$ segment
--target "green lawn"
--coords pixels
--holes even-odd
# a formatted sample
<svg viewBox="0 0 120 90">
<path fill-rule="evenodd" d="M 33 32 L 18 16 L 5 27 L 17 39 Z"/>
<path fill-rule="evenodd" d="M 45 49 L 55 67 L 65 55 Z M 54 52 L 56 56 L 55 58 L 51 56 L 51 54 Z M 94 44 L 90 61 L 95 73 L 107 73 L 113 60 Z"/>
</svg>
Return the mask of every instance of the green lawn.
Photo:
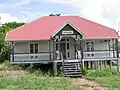
<svg viewBox="0 0 120 90">
<path fill-rule="evenodd" d="M 81 90 L 80 86 L 74 86 L 70 83 L 70 79 L 68 78 L 62 77 L 58 77 L 42 76 L 41 77 L 30 75 L 32 76 L 28 75 L 30 76 L 18 77 L 7 77 L 9 76 L 5 77 L 0 77 L 0 90 Z"/>
<path fill-rule="evenodd" d="M 89 71 L 87 75 L 86 74 L 86 78 L 91 79 L 89 80 L 93 80 L 97 82 L 103 87 L 105 87 L 109 89 L 110 90 L 120 90 L 120 73 L 115 72 L 117 71 L 112 71 L 112 72 L 107 69 L 105 70 L 101 70 L 93 71 Z"/>
<path fill-rule="evenodd" d="M 69 80 L 68 78 L 58 77 L 47 77 L 49 76 L 45 77 L 41 76 L 42 77 L 30 76 L 26 76 L 24 77 L 17 77 L 19 78 L 15 77 L 0 77 L 0 90 L 68 90 L 69 86 Z"/>
<path fill-rule="evenodd" d="M 110 90 L 120 90 L 120 76 L 112 76 L 108 77 L 97 77 L 93 79 L 101 85 L 101 86 L 106 87 Z"/>
<path fill-rule="evenodd" d="M 24 68 L 23 70 L 20 66 L 14 65 L 9 64 L 9 62 L 6 62 L 1 64 L 0 65 L 0 90 L 81 90 L 80 86 L 75 86 L 71 84 L 70 78 L 64 77 L 60 77 L 54 76 L 51 74 L 49 73 L 51 72 L 44 74 L 39 70 L 32 69 L 28 68 Z M 16 76 L 13 75 L 12 77 L 10 74 L 10 76 L 6 74 L 6 73 L 6 70 L 9 71 L 13 72 L 17 70 L 17 71 L 21 70 L 22 69 L 22 71 L 27 72 L 29 72 L 25 75 L 21 76 L 20 75 Z M 2 75 L 1 72 L 4 73 Z M 3 71 L 5 71 L 5 72 L 2 72 Z"/>
</svg>

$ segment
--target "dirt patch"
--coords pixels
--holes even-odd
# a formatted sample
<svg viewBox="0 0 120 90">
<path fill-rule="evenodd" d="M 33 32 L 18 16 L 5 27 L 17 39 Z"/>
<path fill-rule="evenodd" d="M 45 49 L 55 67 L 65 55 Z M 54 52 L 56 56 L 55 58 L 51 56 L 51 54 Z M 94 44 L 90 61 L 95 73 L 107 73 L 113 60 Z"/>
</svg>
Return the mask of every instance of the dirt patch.
<svg viewBox="0 0 120 90">
<path fill-rule="evenodd" d="M 18 77 L 24 76 L 29 74 L 29 73 L 22 70 L 3 70 L 1 71 L 0 72 L 0 76 L 5 76 Z"/>
<path fill-rule="evenodd" d="M 78 85 L 82 86 L 83 90 L 109 90 L 106 88 L 104 88 L 99 85 L 99 84 L 94 81 L 88 80 L 84 78 L 71 78 L 71 81 L 72 85 Z"/>
</svg>

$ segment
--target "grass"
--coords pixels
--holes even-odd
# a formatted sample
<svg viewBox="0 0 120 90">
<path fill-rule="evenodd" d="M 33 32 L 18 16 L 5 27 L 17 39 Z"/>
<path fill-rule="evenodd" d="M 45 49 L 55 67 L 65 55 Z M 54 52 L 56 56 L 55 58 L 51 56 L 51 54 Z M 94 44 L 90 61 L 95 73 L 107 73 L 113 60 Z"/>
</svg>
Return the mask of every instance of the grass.
<svg viewBox="0 0 120 90">
<path fill-rule="evenodd" d="M 9 64 L 11 63 L 7 60 L 4 62 L 0 63 L 0 70 L 20 70 L 24 68 L 19 65 L 13 64 Z"/>
<path fill-rule="evenodd" d="M 40 70 L 32 69 L 31 67 L 25 68 L 24 66 L 24 68 L 19 65 L 12 65 L 7 61 L 5 62 L 0 64 L 0 71 L 10 70 L 11 71 L 15 70 L 19 71 L 20 70 L 24 70 L 26 73 L 26 71 L 30 74 L 28 74 L 24 76 L 17 77 L 13 76 L 5 76 L 7 75 L 0 76 L 0 90 L 81 90 L 81 87 L 76 85 L 77 86 L 73 86 L 71 83 L 70 78 L 65 77 L 61 77 L 53 76 L 54 75 L 50 73 L 52 72 L 46 72 L 48 73 L 43 72 Z"/>
<path fill-rule="evenodd" d="M 7 76 L 6 75 L 0 76 L 0 90 L 82 90 L 81 86 L 77 85 L 72 85 L 70 79 L 71 78 L 63 77 L 58 77 L 53 75 L 51 71 L 44 72 L 39 69 L 34 69 L 30 67 L 24 67 L 20 65 L 11 65 L 9 61 L 5 61 L 5 62 L 0 64 L 0 71 L 11 70 L 9 71 L 16 70 L 22 70 L 29 73 L 29 74 L 26 75 L 21 77 Z M 110 90 L 120 90 L 120 73 L 117 73 L 115 68 L 112 68 L 112 72 L 107 68 L 108 69 L 96 70 L 89 70 L 85 76 L 88 79 L 93 80 L 97 82 L 103 87 L 105 87 L 109 89 Z M 86 72 L 85 70 L 84 72 Z"/>
<path fill-rule="evenodd" d="M 15 78 L 13 77 L 0 77 L 0 90 L 81 90 L 80 86 L 74 86 L 70 85 L 70 83 L 69 78 L 61 77 L 52 77 L 46 76 L 48 77 L 43 76 L 39 77 L 37 75 L 37 77 L 33 75 L 29 76 Z"/>
<path fill-rule="evenodd" d="M 68 90 L 69 83 L 68 79 L 69 80 L 68 78 L 56 77 L 48 77 L 50 76 L 46 77 L 42 76 L 41 77 L 37 77 L 33 75 L 29 76 L 21 77 L 16 78 L 12 77 L 13 78 L 9 77 L 0 77 L 0 90 L 4 89 L 5 90 Z"/>
<path fill-rule="evenodd" d="M 108 88 L 110 90 L 120 90 L 120 72 L 119 74 L 116 70 L 115 72 L 115 68 L 114 67 L 112 71 L 108 70 L 110 69 L 99 70 L 95 70 L 89 71 L 87 75 L 85 77 L 91 80 L 93 80 L 97 82 L 102 86 Z"/>
</svg>

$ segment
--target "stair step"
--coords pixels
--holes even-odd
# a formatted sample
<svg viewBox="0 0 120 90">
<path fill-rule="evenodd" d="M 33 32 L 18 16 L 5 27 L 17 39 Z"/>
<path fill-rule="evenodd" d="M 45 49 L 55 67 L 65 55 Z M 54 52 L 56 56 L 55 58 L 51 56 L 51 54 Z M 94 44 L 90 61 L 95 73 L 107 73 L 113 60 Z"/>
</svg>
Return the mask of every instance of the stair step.
<svg viewBox="0 0 120 90">
<path fill-rule="evenodd" d="M 67 70 L 78 70 L 80 68 L 75 68 L 71 67 L 73 68 L 69 67 L 65 67 L 62 69 Z"/>
<path fill-rule="evenodd" d="M 72 68 L 76 68 L 76 66 L 63 66 L 64 68 L 68 68 L 68 67 Z"/>
<path fill-rule="evenodd" d="M 71 63 L 70 61 L 68 62 L 64 60 L 63 65 L 62 63 L 63 67 L 63 70 L 64 76 L 70 76 L 68 77 L 77 76 L 82 76 L 80 69 L 80 62 L 76 62 L 76 60 L 74 63 L 73 59 Z"/>
<path fill-rule="evenodd" d="M 69 64 L 67 63 L 72 64 L 81 64 L 78 62 L 64 62 L 65 65 L 66 63 Z"/>
<path fill-rule="evenodd" d="M 79 75 L 63 75 L 66 77 L 81 77 L 83 75 L 81 74 Z"/>
<path fill-rule="evenodd" d="M 63 73 L 66 74 L 81 74 L 81 72 L 66 72 L 68 73 Z"/>
<path fill-rule="evenodd" d="M 76 69 L 78 70 L 64 70 L 64 72 L 76 72 L 81 70 Z"/>
<path fill-rule="evenodd" d="M 73 72 L 69 73 L 64 73 L 64 75 L 78 75 L 82 73 L 80 72 Z"/>
<path fill-rule="evenodd" d="M 66 66 L 77 65 L 72 63 L 73 64 L 68 63 L 70 64 L 67 63 L 63 65 Z"/>
<path fill-rule="evenodd" d="M 79 71 L 75 71 L 77 72 L 69 71 L 71 72 L 68 71 L 64 71 L 64 73 L 82 73 Z"/>
</svg>

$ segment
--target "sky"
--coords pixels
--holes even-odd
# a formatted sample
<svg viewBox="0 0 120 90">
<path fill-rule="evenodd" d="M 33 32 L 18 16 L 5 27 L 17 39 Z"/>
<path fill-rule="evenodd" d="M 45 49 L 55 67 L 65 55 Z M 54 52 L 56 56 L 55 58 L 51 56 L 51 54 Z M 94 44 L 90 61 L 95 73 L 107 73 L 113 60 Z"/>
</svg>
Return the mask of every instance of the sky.
<svg viewBox="0 0 120 90">
<path fill-rule="evenodd" d="M 120 23 L 120 0 L 0 0 L 0 11 L 1 21 L 2 25 L 4 23 L 16 21 L 17 22 L 29 22 L 34 20 L 43 16 L 47 16 L 52 13 L 54 14 L 59 13 L 61 13 L 62 16 L 66 15 L 70 15 L 79 16 L 104 25 L 115 29 L 118 31 L 120 31 L 119 26 L 120 26 L 119 21 Z"/>
</svg>

